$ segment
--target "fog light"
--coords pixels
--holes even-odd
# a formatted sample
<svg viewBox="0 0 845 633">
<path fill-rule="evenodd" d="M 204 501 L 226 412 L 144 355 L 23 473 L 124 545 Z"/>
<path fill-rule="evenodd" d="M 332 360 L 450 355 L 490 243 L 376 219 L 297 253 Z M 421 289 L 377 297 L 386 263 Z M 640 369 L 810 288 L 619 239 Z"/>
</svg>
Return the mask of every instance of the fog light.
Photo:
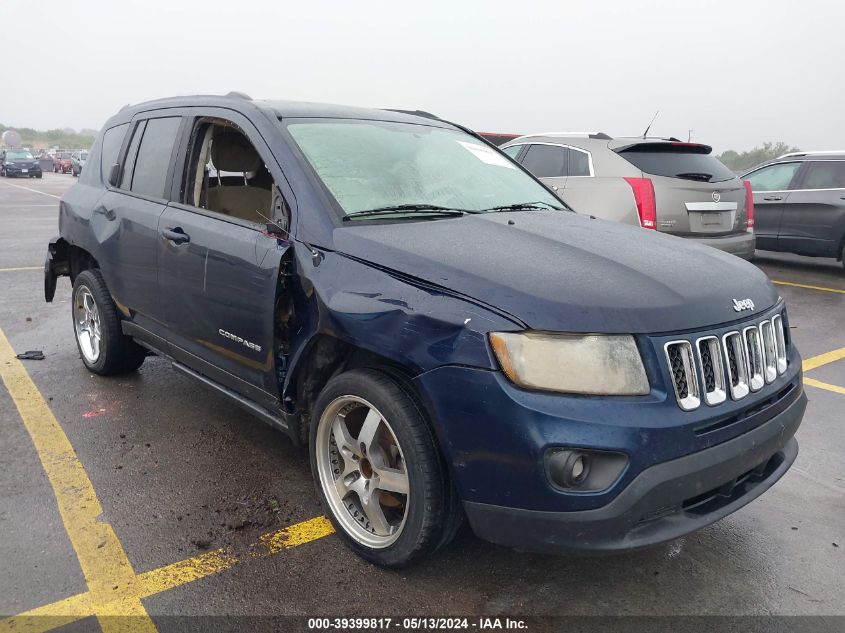
<svg viewBox="0 0 845 633">
<path fill-rule="evenodd" d="M 546 472 L 550 481 L 554 486 L 563 490 L 582 492 L 593 492 L 603 490 L 611 486 L 619 477 L 627 464 L 628 459 L 626 455 L 614 452 L 559 448 L 546 451 L 545 462 Z"/>
</svg>

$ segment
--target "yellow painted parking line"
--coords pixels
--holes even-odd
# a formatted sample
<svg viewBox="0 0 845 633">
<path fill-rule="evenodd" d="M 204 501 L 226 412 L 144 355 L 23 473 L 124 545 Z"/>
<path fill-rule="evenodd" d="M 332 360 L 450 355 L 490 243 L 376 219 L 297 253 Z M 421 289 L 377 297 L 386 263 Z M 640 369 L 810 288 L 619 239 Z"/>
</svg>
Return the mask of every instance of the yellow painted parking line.
<svg viewBox="0 0 845 633">
<path fill-rule="evenodd" d="M 207 552 L 198 556 L 173 563 L 138 575 L 139 596 L 145 598 L 158 594 L 224 571 L 246 560 L 264 558 L 276 555 L 285 550 L 294 548 L 327 536 L 333 533 L 333 528 L 327 517 L 319 516 L 263 535 L 246 550 L 246 554 L 240 557 L 223 548 Z M 17 615 L 0 622 L 0 633 L 14 632 L 41 633 L 93 615 L 94 606 L 88 593 L 82 593 Z"/>
<path fill-rule="evenodd" d="M 332 534 L 334 530 L 329 520 L 323 515 L 265 534 L 247 550 L 247 554 L 239 557 L 221 548 L 196 557 L 174 563 L 139 575 L 143 598 L 150 596 L 226 570 L 243 561 L 255 558 L 265 558 L 313 541 Z"/>
<path fill-rule="evenodd" d="M 0 273 L 7 272 L 11 272 L 34 271 L 40 271 L 44 270 L 43 266 L 33 266 L 31 267 L 26 267 L 4 268 L 0 268 Z"/>
<path fill-rule="evenodd" d="M 58 195 L 52 194 L 35 189 L 27 187 L 6 182 L 0 183 L 0 184 L 25 190 L 47 196 L 58 199 L 62 198 Z"/>
<path fill-rule="evenodd" d="M 94 610 L 89 593 L 85 592 L 61 600 L 0 621 L 0 631 L 20 633 L 42 633 L 94 615 Z"/>
<path fill-rule="evenodd" d="M 67 437 L 47 404 L 20 361 L 15 358 L 15 352 L 0 329 L 0 376 L 17 408 L 23 423 L 30 435 L 54 492 L 62 520 L 85 577 L 92 609 L 105 633 L 131 630 L 141 632 L 151 632 L 157 630 L 141 602 L 137 577 L 111 525 L 102 518 L 103 510 L 92 484 Z M 134 616 L 116 618 L 107 616 Z"/>
<path fill-rule="evenodd" d="M 804 360 L 802 364 L 802 368 L 804 372 L 812 370 L 822 366 L 845 358 L 845 347 L 839 349 L 824 353 Z"/>
<path fill-rule="evenodd" d="M 772 280 L 773 284 L 808 289 L 841 294 L 845 294 L 845 290 L 820 286 L 791 282 L 776 280 Z"/>
<path fill-rule="evenodd" d="M 843 395 L 845 395 L 845 388 L 820 381 L 816 380 L 812 378 L 804 377 L 804 384 L 810 386 L 822 389 Z"/>
</svg>

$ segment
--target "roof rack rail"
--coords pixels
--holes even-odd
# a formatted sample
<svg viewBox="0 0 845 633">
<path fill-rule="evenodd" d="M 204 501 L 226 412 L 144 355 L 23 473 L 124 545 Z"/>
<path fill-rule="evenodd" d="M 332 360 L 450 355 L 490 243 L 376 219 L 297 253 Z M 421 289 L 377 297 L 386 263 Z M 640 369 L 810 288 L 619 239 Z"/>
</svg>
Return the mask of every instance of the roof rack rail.
<svg viewBox="0 0 845 633">
<path fill-rule="evenodd" d="M 536 137 L 540 136 L 551 137 L 576 137 L 603 140 L 612 140 L 612 137 L 603 132 L 592 132 L 577 131 L 573 132 L 544 132 L 534 133 L 523 135 L 526 137 Z"/>
<path fill-rule="evenodd" d="M 816 155 L 845 155 L 845 150 L 822 150 L 818 151 L 801 151 L 784 154 L 778 157 L 777 160 L 784 158 L 801 156 Z"/>
<path fill-rule="evenodd" d="M 249 101 L 252 101 L 252 98 L 244 92 L 236 91 L 231 91 L 223 96 L 238 98 Z"/>
</svg>

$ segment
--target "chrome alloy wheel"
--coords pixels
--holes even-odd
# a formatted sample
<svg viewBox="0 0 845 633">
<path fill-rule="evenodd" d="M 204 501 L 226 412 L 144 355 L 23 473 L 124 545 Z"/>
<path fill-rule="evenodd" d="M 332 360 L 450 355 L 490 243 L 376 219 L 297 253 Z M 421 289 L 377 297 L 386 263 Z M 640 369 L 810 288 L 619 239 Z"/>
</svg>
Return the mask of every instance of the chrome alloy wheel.
<svg viewBox="0 0 845 633">
<path fill-rule="evenodd" d="M 80 349 L 86 361 L 93 365 L 100 358 L 102 337 L 99 311 L 90 289 L 84 285 L 80 285 L 77 289 L 74 296 L 73 313 L 75 330 Z"/>
<path fill-rule="evenodd" d="M 362 545 L 377 549 L 388 547 L 400 537 L 407 518 L 409 495 L 409 480 L 402 450 L 389 423 L 373 405 L 358 396 L 344 395 L 333 400 L 326 408 L 319 422 L 316 437 L 316 461 L 320 484 L 335 516 L 349 535 Z"/>
</svg>

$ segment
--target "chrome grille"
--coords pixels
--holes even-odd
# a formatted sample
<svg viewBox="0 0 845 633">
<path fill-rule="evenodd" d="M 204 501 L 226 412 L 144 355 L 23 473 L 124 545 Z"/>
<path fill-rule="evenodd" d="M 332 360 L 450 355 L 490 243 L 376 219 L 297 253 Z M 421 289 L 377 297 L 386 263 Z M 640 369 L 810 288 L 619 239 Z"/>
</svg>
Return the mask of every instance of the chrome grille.
<svg viewBox="0 0 845 633">
<path fill-rule="evenodd" d="M 777 344 L 775 338 L 774 329 L 771 321 L 766 320 L 759 325 L 760 331 L 761 345 L 763 353 L 764 367 L 764 377 L 767 384 L 773 382 L 777 376 Z"/>
<path fill-rule="evenodd" d="M 739 400 L 775 381 L 778 375 L 785 373 L 788 365 L 785 333 L 782 314 L 778 314 L 767 320 L 724 334 L 720 339 L 713 335 L 700 337 L 692 343 L 687 340 L 674 340 L 665 344 L 664 348 L 670 371 L 674 390 L 679 406 L 686 411 L 698 408 L 703 400 L 708 405 L 713 406 L 725 402 L 729 393 L 732 400 Z"/>
<path fill-rule="evenodd" d="M 700 338 L 696 343 L 703 381 L 705 402 L 710 406 L 726 401 L 726 393 L 725 376 L 721 351 L 718 339 L 714 336 Z"/>
<path fill-rule="evenodd" d="M 734 400 L 738 400 L 749 394 L 748 373 L 748 367 L 743 342 L 743 338 L 738 331 L 734 331 L 723 336 L 723 343 L 728 360 L 728 371 L 731 396 Z"/>
<path fill-rule="evenodd" d="M 777 368 L 778 374 L 782 374 L 787 370 L 787 365 L 785 335 L 782 317 L 777 315 L 772 318 L 772 323 L 774 331 L 776 344 L 776 350 Z"/>
<path fill-rule="evenodd" d="M 672 375 L 672 380 L 676 398 L 680 407 L 685 410 L 691 410 L 697 408 L 700 404 L 698 377 L 697 377 L 691 344 L 687 341 L 671 341 L 664 346 Z"/>
<path fill-rule="evenodd" d="M 743 341 L 745 345 L 745 357 L 747 364 L 748 380 L 751 391 L 758 391 L 765 385 L 764 374 L 764 363 L 762 347 L 760 341 L 759 329 L 755 326 L 751 326 L 743 329 Z"/>
</svg>

